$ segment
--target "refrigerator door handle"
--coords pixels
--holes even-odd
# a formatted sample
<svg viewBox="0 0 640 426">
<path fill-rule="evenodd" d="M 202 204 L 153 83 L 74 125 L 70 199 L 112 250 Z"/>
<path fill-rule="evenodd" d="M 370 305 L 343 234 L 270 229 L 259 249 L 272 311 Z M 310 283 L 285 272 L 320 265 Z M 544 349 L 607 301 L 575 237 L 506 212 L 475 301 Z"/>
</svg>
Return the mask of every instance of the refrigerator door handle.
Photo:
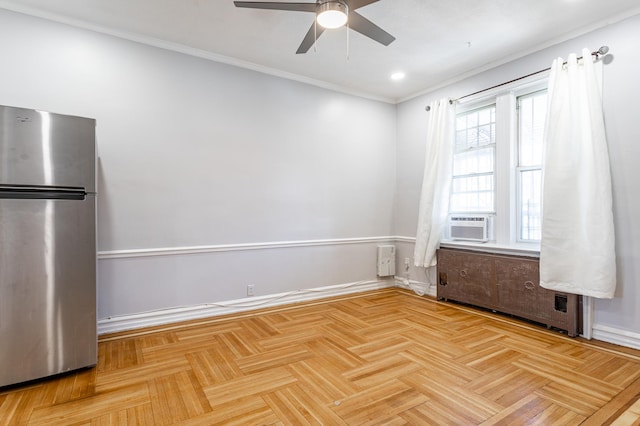
<svg viewBox="0 0 640 426">
<path fill-rule="evenodd" d="M 46 188 L 40 187 L 0 186 L 0 199 L 44 199 L 67 200 L 84 200 L 87 194 L 83 189 L 77 188 L 60 188 L 50 187 Z"/>
</svg>

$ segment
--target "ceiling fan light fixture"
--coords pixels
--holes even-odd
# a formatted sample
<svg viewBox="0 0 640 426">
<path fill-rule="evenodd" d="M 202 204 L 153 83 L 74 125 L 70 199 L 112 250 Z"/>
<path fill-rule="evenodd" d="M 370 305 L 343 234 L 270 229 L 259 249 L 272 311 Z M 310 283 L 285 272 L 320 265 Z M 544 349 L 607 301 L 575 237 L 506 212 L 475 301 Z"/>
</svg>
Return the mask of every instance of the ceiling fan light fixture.
<svg viewBox="0 0 640 426">
<path fill-rule="evenodd" d="M 348 15 L 348 6 L 342 1 L 327 1 L 318 5 L 316 20 L 319 25 L 327 29 L 339 28 L 347 23 Z"/>
</svg>

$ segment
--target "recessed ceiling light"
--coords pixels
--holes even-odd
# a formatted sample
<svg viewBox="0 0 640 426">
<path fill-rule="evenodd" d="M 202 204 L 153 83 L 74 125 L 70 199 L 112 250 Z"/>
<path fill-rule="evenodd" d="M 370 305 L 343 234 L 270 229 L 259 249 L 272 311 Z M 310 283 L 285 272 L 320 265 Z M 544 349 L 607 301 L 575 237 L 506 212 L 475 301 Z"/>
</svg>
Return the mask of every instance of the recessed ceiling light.
<svg viewBox="0 0 640 426">
<path fill-rule="evenodd" d="M 395 81 L 397 81 L 401 80 L 405 78 L 405 73 L 403 72 L 396 72 L 392 74 L 390 78 Z"/>
</svg>

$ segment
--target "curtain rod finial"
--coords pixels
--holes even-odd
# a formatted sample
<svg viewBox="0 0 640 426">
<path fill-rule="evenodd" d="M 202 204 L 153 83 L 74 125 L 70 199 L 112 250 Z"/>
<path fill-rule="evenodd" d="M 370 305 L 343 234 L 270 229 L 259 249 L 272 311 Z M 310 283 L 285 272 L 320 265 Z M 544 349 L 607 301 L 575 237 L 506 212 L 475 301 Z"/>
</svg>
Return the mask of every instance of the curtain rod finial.
<svg viewBox="0 0 640 426">
<path fill-rule="evenodd" d="M 425 111 L 430 111 L 431 109 L 431 108 L 429 105 L 425 107 Z"/>
</svg>

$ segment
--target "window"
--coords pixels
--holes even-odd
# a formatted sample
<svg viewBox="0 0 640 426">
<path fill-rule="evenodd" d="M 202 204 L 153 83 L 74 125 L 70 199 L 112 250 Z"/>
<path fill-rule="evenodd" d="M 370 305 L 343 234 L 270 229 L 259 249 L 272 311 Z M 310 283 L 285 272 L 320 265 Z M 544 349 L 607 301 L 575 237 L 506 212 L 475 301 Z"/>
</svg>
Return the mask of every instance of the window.
<svg viewBox="0 0 640 426">
<path fill-rule="evenodd" d="M 517 212 L 518 241 L 541 241 L 541 204 L 543 145 L 543 137 L 547 104 L 547 91 L 541 91 L 517 98 L 518 112 L 518 141 L 517 192 L 518 199 Z"/>
<path fill-rule="evenodd" d="M 543 147 L 543 137 L 547 108 L 547 93 L 543 81 L 489 98 L 483 98 L 479 102 L 459 106 L 456 121 L 456 135 L 453 157 L 453 171 L 449 210 L 450 215 L 471 214 L 489 215 L 493 234 L 489 237 L 498 244 L 505 245 L 520 243 L 539 243 L 541 236 L 541 203 Z"/>
<path fill-rule="evenodd" d="M 492 105 L 458 115 L 456 122 L 456 136 L 454 148 L 452 189 L 450 200 L 450 213 L 494 213 L 495 151 L 496 147 L 495 134 L 495 106 Z"/>
</svg>

